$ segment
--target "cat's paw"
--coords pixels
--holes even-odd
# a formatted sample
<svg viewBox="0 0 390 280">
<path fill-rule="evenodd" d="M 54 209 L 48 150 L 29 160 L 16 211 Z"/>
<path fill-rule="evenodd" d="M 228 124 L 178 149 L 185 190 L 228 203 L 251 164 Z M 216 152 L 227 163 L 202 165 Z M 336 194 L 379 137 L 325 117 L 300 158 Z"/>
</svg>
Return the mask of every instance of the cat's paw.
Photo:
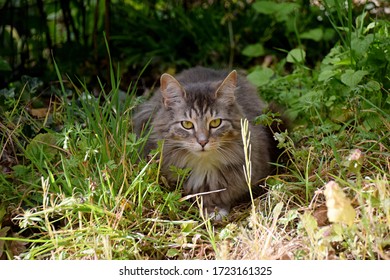
<svg viewBox="0 0 390 280">
<path fill-rule="evenodd" d="M 221 221 L 223 218 L 227 217 L 230 211 L 230 209 L 228 208 L 223 208 L 215 207 L 213 208 L 206 208 L 205 210 L 207 218 L 209 218 L 214 221 Z"/>
</svg>

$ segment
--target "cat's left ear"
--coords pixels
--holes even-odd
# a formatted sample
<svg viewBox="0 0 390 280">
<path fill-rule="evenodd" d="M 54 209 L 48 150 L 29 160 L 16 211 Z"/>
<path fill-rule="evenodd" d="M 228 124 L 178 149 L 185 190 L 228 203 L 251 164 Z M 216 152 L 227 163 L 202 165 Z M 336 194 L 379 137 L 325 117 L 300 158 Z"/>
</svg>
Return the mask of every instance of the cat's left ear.
<svg viewBox="0 0 390 280">
<path fill-rule="evenodd" d="M 185 91 L 184 89 L 178 81 L 172 76 L 166 73 L 165 73 L 161 76 L 160 81 L 160 90 L 162 94 L 165 107 L 169 107 L 175 104 L 180 104 L 183 100 L 185 97 Z"/>
<path fill-rule="evenodd" d="M 228 103 L 233 103 L 235 100 L 235 90 L 237 86 L 237 71 L 233 70 L 224 80 L 221 85 L 220 85 L 216 91 L 215 96 L 216 98 L 221 99 Z"/>
</svg>

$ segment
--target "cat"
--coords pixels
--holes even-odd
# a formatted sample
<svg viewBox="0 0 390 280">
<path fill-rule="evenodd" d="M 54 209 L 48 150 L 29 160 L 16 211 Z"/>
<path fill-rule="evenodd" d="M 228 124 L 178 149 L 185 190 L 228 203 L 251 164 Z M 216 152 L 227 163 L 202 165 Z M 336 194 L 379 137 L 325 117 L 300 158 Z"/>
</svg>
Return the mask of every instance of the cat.
<svg viewBox="0 0 390 280">
<path fill-rule="evenodd" d="M 261 115 L 266 105 L 259 97 L 256 89 L 244 76 L 240 75 L 234 70 L 230 72 L 200 67 L 196 67 L 184 71 L 174 77 L 166 73 L 161 76 L 159 89 L 150 100 L 140 105 L 133 118 L 134 129 L 139 136 L 149 122 L 152 129 L 145 148 L 146 153 L 157 146 L 158 140 L 164 140 L 162 155 L 162 174 L 172 183 L 176 183 L 177 175 L 170 167 L 174 166 L 181 169 L 189 168 L 191 170 L 184 184 L 184 194 L 193 194 L 202 193 L 203 205 L 205 212 L 214 219 L 219 220 L 230 212 L 231 207 L 236 205 L 240 198 L 248 194 L 249 190 L 245 177 L 243 167 L 245 163 L 244 151 L 241 130 L 241 120 L 245 118 L 249 121 L 252 172 L 251 181 L 255 183 L 269 175 L 271 171 L 270 163 L 276 144 L 268 128 L 261 125 L 255 125 L 253 121 L 257 116 Z"/>
</svg>

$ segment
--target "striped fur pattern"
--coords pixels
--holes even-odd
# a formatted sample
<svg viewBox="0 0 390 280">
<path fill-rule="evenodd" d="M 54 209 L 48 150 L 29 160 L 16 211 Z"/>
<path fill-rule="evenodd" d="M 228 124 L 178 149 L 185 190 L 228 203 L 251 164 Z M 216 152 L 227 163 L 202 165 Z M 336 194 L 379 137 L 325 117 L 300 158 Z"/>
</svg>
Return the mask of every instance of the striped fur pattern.
<svg viewBox="0 0 390 280">
<path fill-rule="evenodd" d="M 156 147 L 158 141 L 164 139 L 162 171 L 171 183 L 175 183 L 177 179 L 175 173 L 171 172 L 170 166 L 191 169 L 189 176 L 184 185 L 185 194 L 195 194 L 225 189 L 224 191 L 206 194 L 202 195 L 204 208 L 209 214 L 217 219 L 229 213 L 231 207 L 249 191 L 243 171 L 244 157 L 240 120 L 247 117 L 250 123 L 252 158 L 252 182 L 256 182 L 270 173 L 270 146 L 272 142 L 266 128 L 260 125 L 256 126 L 252 123 L 255 117 L 261 114 L 265 104 L 258 97 L 256 89 L 243 77 L 238 75 L 236 71 L 228 72 L 196 67 L 183 72 L 174 78 L 168 74 L 161 75 L 161 85 L 159 90 L 151 99 L 140 106 L 134 117 L 134 127 L 137 133 L 141 132 L 150 119 L 152 130 L 147 145 L 147 152 Z"/>
</svg>

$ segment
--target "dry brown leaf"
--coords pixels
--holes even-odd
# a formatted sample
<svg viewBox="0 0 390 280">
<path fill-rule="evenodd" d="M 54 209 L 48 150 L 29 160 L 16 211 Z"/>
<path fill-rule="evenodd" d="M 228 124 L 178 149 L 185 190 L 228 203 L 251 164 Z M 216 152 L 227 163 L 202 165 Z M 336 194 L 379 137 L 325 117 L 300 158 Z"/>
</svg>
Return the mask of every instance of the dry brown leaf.
<svg viewBox="0 0 390 280">
<path fill-rule="evenodd" d="M 39 108 L 37 109 L 31 108 L 29 111 L 32 116 L 38 118 L 45 118 L 46 116 L 49 112 L 50 108 Z"/>
<path fill-rule="evenodd" d="M 321 205 L 317 207 L 316 207 L 313 212 L 312 215 L 317 221 L 317 225 L 320 227 L 324 226 L 329 225 L 329 222 L 327 214 L 328 210 L 326 206 L 327 205 Z"/>
</svg>

